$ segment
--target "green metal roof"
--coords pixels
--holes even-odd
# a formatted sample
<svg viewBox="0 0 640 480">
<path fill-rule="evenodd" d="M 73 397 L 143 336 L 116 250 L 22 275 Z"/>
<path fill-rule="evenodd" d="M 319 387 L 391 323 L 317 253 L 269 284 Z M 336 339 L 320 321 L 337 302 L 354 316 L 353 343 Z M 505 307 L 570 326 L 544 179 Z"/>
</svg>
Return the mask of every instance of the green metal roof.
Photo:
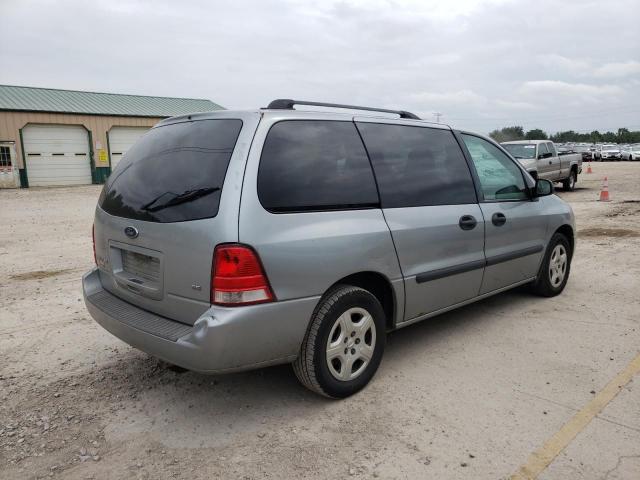
<svg viewBox="0 0 640 480">
<path fill-rule="evenodd" d="M 204 112 L 223 109 L 220 105 L 205 99 L 174 98 L 90 92 L 18 86 L 0 85 L 0 110 L 52 112 L 81 114 L 147 117 L 167 117 L 199 112 Z"/>
</svg>

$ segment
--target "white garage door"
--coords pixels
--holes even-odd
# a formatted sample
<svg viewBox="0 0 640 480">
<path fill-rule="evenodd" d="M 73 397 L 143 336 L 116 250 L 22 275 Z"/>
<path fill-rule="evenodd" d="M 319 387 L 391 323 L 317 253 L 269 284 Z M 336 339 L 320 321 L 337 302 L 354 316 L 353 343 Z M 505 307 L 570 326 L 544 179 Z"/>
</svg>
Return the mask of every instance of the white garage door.
<svg viewBox="0 0 640 480">
<path fill-rule="evenodd" d="M 77 126 L 55 125 L 28 125 L 23 130 L 23 138 L 28 180 L 29 186 L 54 186 L 91 184 L 92 180 L 89 153 L 89 147 L 88 132 L 83 127 Z"/>
<path fill-rule="evenodd" d="M 110 161 L 112 171 L 126 152 L 141 136 L 149 130 L 149 128 L 143 127 L 113 127 L 108 133 L 109 139 Z"/>
</svg>

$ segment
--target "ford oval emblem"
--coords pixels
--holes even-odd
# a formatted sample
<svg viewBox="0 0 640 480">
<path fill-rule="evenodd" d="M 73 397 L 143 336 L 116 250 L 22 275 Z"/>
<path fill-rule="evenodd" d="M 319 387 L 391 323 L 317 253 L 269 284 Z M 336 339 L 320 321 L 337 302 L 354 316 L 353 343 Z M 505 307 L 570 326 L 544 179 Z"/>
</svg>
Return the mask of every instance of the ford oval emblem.
<svg viewBox="0 0 640 480">
<path fill-rule="evenodd" d="M 134 238 L 138 237 L 139 233 L 139 232 L 135 227 L 131 226 L 127 226 L 124 230 L 124 233 L 130 238 Z"/>
</svg>

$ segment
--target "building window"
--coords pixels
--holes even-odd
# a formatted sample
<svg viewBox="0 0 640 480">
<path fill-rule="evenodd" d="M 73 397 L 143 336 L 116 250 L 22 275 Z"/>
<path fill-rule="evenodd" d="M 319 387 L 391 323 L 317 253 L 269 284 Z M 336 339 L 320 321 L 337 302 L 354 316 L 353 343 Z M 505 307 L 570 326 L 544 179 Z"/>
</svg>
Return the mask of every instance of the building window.
<svg viewBox="0 0 640 480">
<path fill-rule="evenodd" d="M 11 167 L 11 156 L 10 147 L 6 146 L 0 146 L 0 167 Z"/>
</svg>

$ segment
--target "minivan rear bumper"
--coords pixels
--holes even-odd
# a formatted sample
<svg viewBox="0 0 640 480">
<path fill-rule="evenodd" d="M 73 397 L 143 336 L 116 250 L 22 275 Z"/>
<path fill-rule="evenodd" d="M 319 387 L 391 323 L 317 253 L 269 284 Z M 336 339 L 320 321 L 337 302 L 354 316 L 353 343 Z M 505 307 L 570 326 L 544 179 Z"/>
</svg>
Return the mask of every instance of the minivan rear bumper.
<svg viewBox="0 0 640 480">
<path fill-rule="evenodd" d="M 201 315 L 192 326 L 159 316 L 124 301 L 102 288 L 97 267 L 85 274 L 82 279 L 84 300 L 90 314 L 103 328 L 132 346 L 161 359 L 187 369 L 204 373 L 222 373 L 255 368 L 282 363 L 292 362 L 297 356 L 313 311 L 320 297 L 313 297 L 241 307 L 227 308 L 213 306 Z"/>
</svg>

